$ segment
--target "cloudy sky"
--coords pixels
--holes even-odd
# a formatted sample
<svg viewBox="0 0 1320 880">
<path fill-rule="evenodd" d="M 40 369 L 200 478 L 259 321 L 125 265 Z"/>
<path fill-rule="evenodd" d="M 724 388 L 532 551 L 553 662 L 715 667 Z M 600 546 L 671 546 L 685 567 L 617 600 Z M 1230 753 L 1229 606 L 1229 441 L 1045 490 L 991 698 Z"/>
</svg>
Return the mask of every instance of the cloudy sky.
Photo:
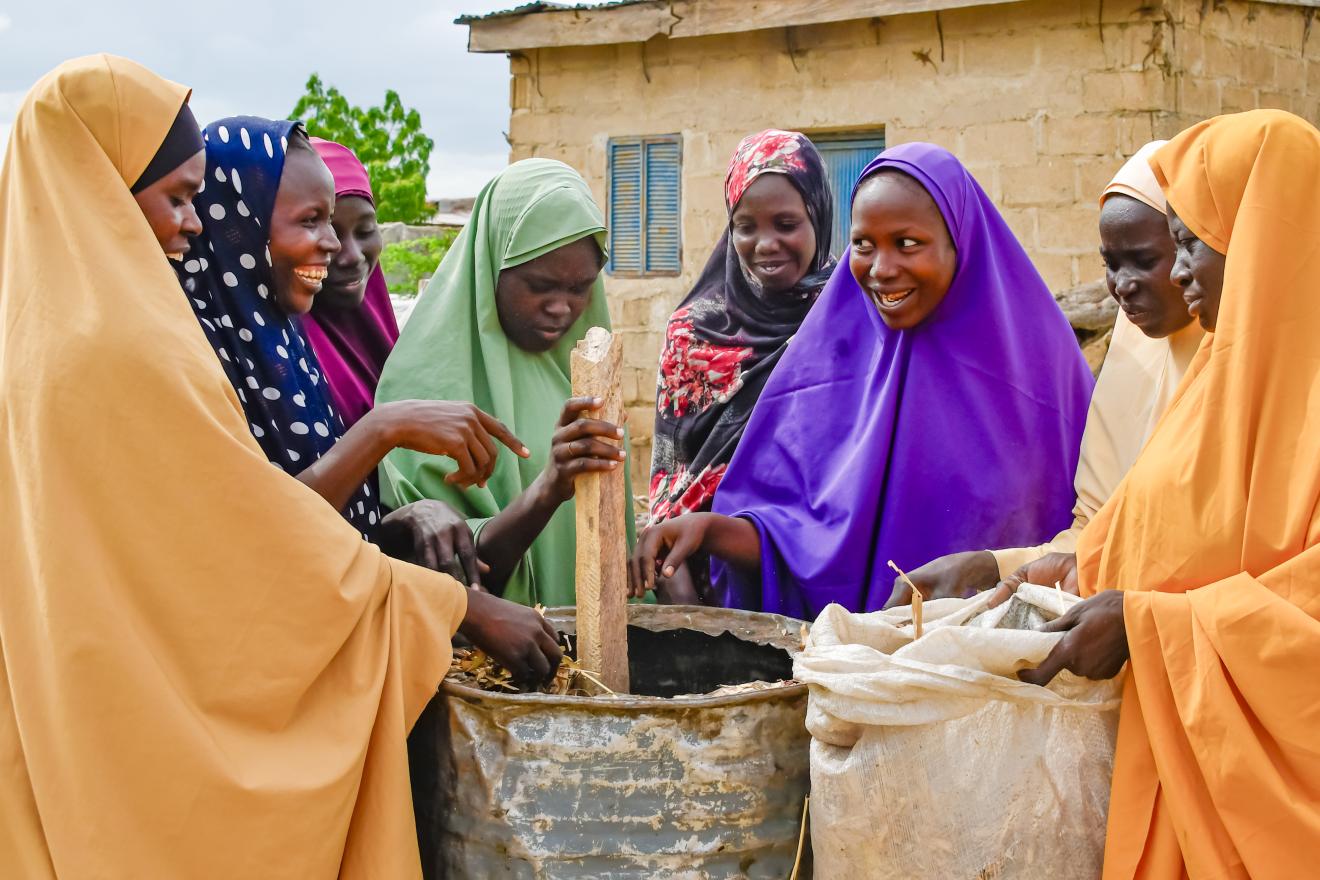
<svg viewBox="0 0 1320 880">
<path fill-rule="evenodd" d="M 467 28 L 451 23 L 460 13 L 484 13 L 519 5 L 523 0 L 322 0 L 225 0 L 218 2 L 167 0 L 0 0 L 0 152 L 23 94 L 44 73 L 67 58 L 104 51 L 130 57 L 194 89 L 192 105 L 200 122 L 241 113 L 282 119 L 292 110 L 310 73 L 316 72 L 358 105 L 380 103 L 387 88 L 397 89 L 406 105 L 416 108 L 435 143 L 427 189 L 433 197 L 470 196 L 507 161 L 508 63 L 504 55 L 475 55 L 466 53 Z"/>
</svg>

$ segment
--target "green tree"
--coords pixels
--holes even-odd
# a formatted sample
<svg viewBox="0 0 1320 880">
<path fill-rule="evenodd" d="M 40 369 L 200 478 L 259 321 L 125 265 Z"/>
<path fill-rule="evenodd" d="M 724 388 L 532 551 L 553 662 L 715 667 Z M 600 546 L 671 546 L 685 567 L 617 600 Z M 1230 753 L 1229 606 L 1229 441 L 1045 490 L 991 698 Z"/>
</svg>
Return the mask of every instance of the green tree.
<svg viewBox="0 0 1320 880">
<path fill-rule="evenodd" d="M 342 144 L 355 152 L 370 174 L 380 221 L 423 222 L 430 214 L 426 201 L 426 177 L 429 171 L 429 158 L 434 142 L 422 132 L 421 117 L 416 110 L 405 108 L 397 92 L 387 89 L 383 105 L 364 108 L 353 106 L 335 87 L 326 85 L 315 72 L 307 82 L 304 92 L 289 117 L 303 122 L 310 134 Z"/>
</svg>

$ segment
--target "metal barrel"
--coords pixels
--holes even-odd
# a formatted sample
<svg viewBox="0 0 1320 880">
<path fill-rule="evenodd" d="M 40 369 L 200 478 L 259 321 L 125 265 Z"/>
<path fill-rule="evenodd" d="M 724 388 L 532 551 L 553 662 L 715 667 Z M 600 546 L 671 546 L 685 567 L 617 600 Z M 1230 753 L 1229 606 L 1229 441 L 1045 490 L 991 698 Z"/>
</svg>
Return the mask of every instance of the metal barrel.
<svg viewBox="0 0 1320 880">
<path fill-rule="evenodd" d="M 778 615 L 685 606 L 632 605 L 629 610 L 629 649 L 633 696 L 593 697 L 490 693 L 447 682 L 415 728 L 410 741 L 414 794 L 425 874 L 430 879 L 479 880 L 581 878 L 703 880 L 718 878 L 787 878 L 794 863 L 809 774 L 805 684 L 709 696 L 718 686 L 791 678 L 791 653 L 800 650 L 804 624 Z M 561 632 L 575 632 L 572 607 L 546 614 Z"/>
</svg>

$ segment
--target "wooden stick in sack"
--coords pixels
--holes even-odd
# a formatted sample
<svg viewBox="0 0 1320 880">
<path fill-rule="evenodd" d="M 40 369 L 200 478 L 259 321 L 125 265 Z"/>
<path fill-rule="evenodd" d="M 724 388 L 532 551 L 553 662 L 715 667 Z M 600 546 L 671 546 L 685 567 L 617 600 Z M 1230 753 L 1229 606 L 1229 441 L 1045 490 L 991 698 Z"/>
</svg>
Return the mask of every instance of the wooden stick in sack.
<svg viewBox="0 0 1320 880">
<path fill-rule="evenodd" d="M 575 478 L 577 643 L 579 664 L 598 673 L 606 688 L 616 693 L 629 693 L 627 630 L 627 551 L 625 527 L 627 501 L 623 466 L 608 472 L 585 473 Z M 573 349 L 570 360 L 573 396 L 601 398 L 605 402 L 593 417 L 622 425 L 623 413 L 620 383 L 622 352 L 620 343 L 607 330 L 595 326 Z"/>
<path fill-rule="evenodd" d="M 896 565 L 893 560 L 889 560 L 888 564 L 910 588 L 911 594 L 911 604 L 914 632 L 914 640 L 922 637 L 923 627 L 922 617 L 923 611 L 922 605 L 924 598 L 914 583 L 903 570 Z"/>
</svg>

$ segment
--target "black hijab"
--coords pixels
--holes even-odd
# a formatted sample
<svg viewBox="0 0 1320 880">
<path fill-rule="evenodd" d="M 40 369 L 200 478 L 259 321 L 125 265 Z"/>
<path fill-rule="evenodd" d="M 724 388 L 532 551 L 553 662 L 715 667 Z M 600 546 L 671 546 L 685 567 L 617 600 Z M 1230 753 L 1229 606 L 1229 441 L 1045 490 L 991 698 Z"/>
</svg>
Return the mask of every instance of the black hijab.
<svg viewBox="0 0 1320 880">
<path fill-rule="evenodd" d="M 743 139 L 735 153 L 725 183 L 726 208 L 730 219 L 744 193 L 756 178 L 765 173 L 785 174 L 801 194 L 816 236 L 816 251 L 807 274 L 787 291 L 766 292 L 744 269 L 732 243 L 729 224 L 693 288 L 670 318 L 660 364 L 650 497 L 650 520 L 656 522 L 684 513 L 707 509 L 768 377 L 836 266 L 830 254 L 833 203 L 822 159 L 810 141 L 801 133 L 770 130 Z"/>
</svg>

